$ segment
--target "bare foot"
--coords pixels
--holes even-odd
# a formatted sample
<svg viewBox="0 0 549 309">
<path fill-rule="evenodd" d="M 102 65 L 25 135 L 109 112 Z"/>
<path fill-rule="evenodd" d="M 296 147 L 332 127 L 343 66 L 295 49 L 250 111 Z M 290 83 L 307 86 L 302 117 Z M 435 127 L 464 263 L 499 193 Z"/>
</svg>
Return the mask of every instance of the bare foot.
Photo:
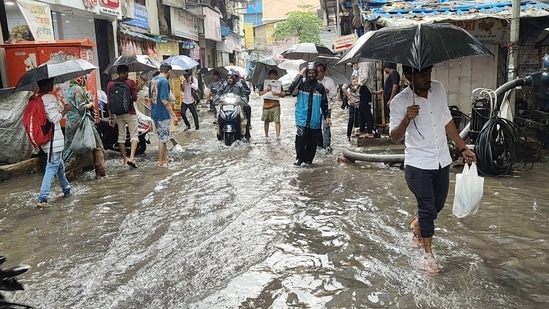
<svg viewBox="0 0 549 309">
<path fill-rule="evenodd" d="M 432 273 L 436 273 L 440 272 L 439 266 L 438 265 L 432 253 L 425 253 L 423 260 L 420 265 L 420 268 L 424 271 Z"/>
<path fill-rule="evenodd" d="M 423 240 L 421 237 L 419 226 L 419 223 L 417 217 L 415 217 L 411 219 L 410 228 L 413 234 L 412 241 L 416 246 L 420 248 L 423 247 Z"/>
</svg>

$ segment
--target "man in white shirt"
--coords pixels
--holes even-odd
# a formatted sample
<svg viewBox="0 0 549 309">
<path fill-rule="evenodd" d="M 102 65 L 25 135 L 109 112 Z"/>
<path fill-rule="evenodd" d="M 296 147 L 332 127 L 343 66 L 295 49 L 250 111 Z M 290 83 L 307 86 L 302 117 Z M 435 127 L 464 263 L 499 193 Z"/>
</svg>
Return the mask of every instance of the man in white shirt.
<svg viewBox="0 0 549 309">
<path fill-rule="evenodd" d="M 447 143 L 447 136 L 455 143 L 467 163 L 476 161 L 476 154 L 469 149 L 457 131 L 448 107 L 446 91 L 441 83 L 437 81 L 431 81 L 431 66 L 420 70 L 403 65 L 403 73 L 410 82 L 410 86 L 395 96 L 392 100 L 389 129 L 389 133 L 394 143 L 404 139 L 405 145 L 405 176 L 408 187 L 416 197 L 418 208 L 418 217 L 412 221 L 412 231 L 419 244 L 424 247 L 425 255 L 421 265 L 422 269 L 429 272 L 438 272 L 439 268 L 433 255 L 431 245 L 434 232 L 434 221 L 444 205 L 449 189 L 449 166 L 452 161 Z"/>
<path fill-rule="evenodd" d="M 326 76 L 326 66 L 320 62 L 317 66 L 317 81 L 325 87 L 328 100 L 328 110 L 331 111 L 332 102 L 336 99 L 337 94 L 337 90 L 336 86 L 334 82 L 330 77 Z M 325 149 L 328 153 L 332 153 L 331 142 L 331 134 L 330 125 L 323 117 L 322 126 L 322 140 L 318 142 L 320 146 Z"/>
</svg>

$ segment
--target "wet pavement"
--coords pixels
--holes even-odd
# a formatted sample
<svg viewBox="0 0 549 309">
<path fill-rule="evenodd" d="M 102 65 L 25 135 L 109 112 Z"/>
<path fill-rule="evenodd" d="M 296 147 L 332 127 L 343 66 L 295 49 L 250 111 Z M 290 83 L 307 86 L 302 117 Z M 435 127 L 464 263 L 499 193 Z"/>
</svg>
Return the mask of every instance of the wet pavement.
<svg viewBox="0 0 549 309">
<path fill-rule="evenodd" d="M 415 213 L 415 202 L 406 185 L 402 170 L 397 166 L 368 162 L 336 163 L 341 150 L 349 145 L 345 136 L 347 112 L 334 107 L 331 155 L 319 150 L 312 166 L 294 167 L 294 148 L 293 99 L 282 100 L 282 136 L 280 140 L 264 138 L 260 99 L 252 95 L 252 141 L 227 147 L 216 141 L 212 115 L 202 111 L 200 131 L 184 131 L 180 124 L 176 138 L 181 146 L 169 147 L 174 161 L 167 169 L 156 167 L 158 150 L 155 141 L 137 161 L 138 170 L 123 165 L 117 153 L 107 152 L 108 177 L 96 180 L 92 171 L 85 173 L 72 183 L 73 195 L 64 199 L 59 188 L 54 188 L 51 208 L 40 210 L 34 207 L 42 176 L 38 174 L 16 177 L 0 185 L 1 234 L 0 253 L 8 257 L 5 267 L 20 262 L 31 265 L 32 269 L 19 277 L 27 290 L 18 293 L 4 292 L 7 299 L 42 308 L 545 308 L 549 306 L 548 223 L 547 163 L 537 163 L 532 170 L 514 172 L 511 176 L 485 179 L 484 194 L 479 212 L 472 217 L 457 219 L 451 212 L 455 177 L 451 175 L 450 193 L 445 208 L 439 215 L 432 247 L 442 269 L 436 276 L 417 269 L 423 252 L 413 246 L 407 220 Z"/>
</svg>

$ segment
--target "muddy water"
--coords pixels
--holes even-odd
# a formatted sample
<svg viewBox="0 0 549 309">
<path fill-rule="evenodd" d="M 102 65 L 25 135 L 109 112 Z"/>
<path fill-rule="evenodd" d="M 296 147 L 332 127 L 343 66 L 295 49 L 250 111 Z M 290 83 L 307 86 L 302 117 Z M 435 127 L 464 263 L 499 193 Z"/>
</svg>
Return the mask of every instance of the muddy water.
<svg viewBox="0 0 549 309">
<path fill-rule="evenodd" d="M 154 142 L 138 161 L 139 168 L 133 171 L 122 165 L 117 153 L 108 153 L 108 177 L 97 181 L 89 171 L 73 182 L 73 196 L 64 199 L 59 188 L 53 188 L 53 208 L 38 211 L 34 206 L 42 174 L 32 174 L 0 184 L 0 253 L 8 256 L 7 267 L 22 261 L 33 268 L 21 277 L 26 291 L 4 294 L 9 299 L 42 308 L 544 308 L 549 306 L 549 278 L 547 233 L 549 196 L 546 189 L 547 164 L 536 164 L 534 169 L 499 178 L 486 178 L 482 203 L 479 212 L 470 218 L 456 219 L 451 212 L 455 176 L 451 177 L 451 193 L 438 221 L 433 246 L 442 269 L 441 274 L 429 275 L 417 269 L 423 253 L 412 245 L 407 221 L 414 213 L 415 203 L 405 183 L 402 171 L 396 166 L 365 162 L 342 164 L 335 161 L 341 149 L 348 146 L 345 135 L 347 117 L 344 111 L 334 109 L 333 154 L 319 152 L 312 167 L 293 167 L 294 151 L 293 101 L 283 100 L 282 139 L 263 139 L 260 102 L 253 96 L 252 143 L 225 147 L 215 140 L 211 115 L 202 112 L 200 131 L 177 132 L 180 146 L 170 149 L 175 161 L 168 169 L 156 168 L 157 148 Z"/>
</svg>

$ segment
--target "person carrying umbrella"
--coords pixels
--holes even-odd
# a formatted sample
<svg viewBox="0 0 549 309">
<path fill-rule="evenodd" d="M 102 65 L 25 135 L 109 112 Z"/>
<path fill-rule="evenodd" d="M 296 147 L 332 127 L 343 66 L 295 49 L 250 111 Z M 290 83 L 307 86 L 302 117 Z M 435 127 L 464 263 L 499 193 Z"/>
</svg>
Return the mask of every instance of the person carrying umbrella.
<svg viewBox="0 0 549 309">
<path fill-rule="evenodd" d="M 122 158 L 124 163 L 134 168 L 137 168 L 134 159 L 139 140 L 138 137 L 138 125 L 137 114 L 133 103 L 137 100 L 137 92 L 138 94 L 137 84 L 132 80 L 128 78 L 129 67 L 126 65 L 118 65 L 117 70 L 118 78 L 109 82 L 107 85 L 107 102 L 109 117 L 109 125 L 114 128 L 115 122 L 118 126 L 118 141 Z M 120 105 L 119 100 L 128 95 L 132 97 L 125 99 L 129 101 L 129 103 L 127 112 L 117 114 L 113 113 L 113 104 Z M 125 144 L 126 138 L 126 125 L 128 125 L 130 136 L 131 145 L 129 158 L 127 157 Z"/>
<path fill-rule="evenodd" d="M 82 154 L 75 154 L 70 148 L 76 132 L 82 121 L 91 121 L 92 116 L 89 111 L 94 109 L 95 105 L 91 100 L 85 88 L 86 76 L 82 76 L 70 81 L 70 85 L 65 92 L 65 99 L 73 107 L 66 115 L 67 120 L 65 126 L 65 148 L 63 152 L 63 158 L 66 163 L 66 174 L 68 179 L 72 181 L 76 178 L 76 170 L 77 170 L 93 164 L 97 179 L 98 178 L 106 176 L 103 144 L 98 131 L 95 126 L 91 126 L 93 130 L 93 133 L 97 146 L 93 152 Z M 89 119 L 82 118 L 85 114 Z"/>
<path fill-rule="evenodd" d="M 305 68 L 296 76 L 289 89 L 290 93 L 297 97 L 295 109 L 295 120 L 297 129 L 295 142 L 296 152 L 296 160 L 293 165 L 299 166 L 303 163 L 312 164 L 316 151 L 321 132 L 321 123 L 323 117 L 330 126 L 331 122 L 327 96 L 325 88 L 317 79 L 317 67 L 315 62 L 309 62 Z"/>
<path fill-rule="evenodd" d="M 42 208 L 49 207 L 48 199 L 54 178 L 57 177 L 62 189 L 64 196 L 70 195 L 71 191 L 71 187 L 65 175 L 65 167 L 63 161 L 62 154 L 64 147 L 64 136 L 61 127 L 60 121 L 73 107 L 69 104 L 65 104 L 61 110 L 57 99 L 51 92 L 54 86 L 54 78 L 49 78 L 36 81 L 39 88 L 38 95 L 42 98 L 48 120 L 53 124 L 54 128 L 53 138 L 46 145 L 41 145 L 41 149 L 47 154 L 49 154 L 40 190 L 37 207 Z"/>
<path fill-rule="evenodd" d="M 196 104 L 199 102 L 195 102 L 195 99 L 192 94 L 193 89 L 198 91 L 198 83 L 197 79 L 192 76 L 187 72 L 183 75 L 184 77 L 181 86 L 181 90 L 183 91 L 183 95 L 181 109 L 181 115 L 184 122 L 186 126 L 185 131 L 189 130 L 191 128 L 190 123 L 186 115 L 187 109 L 189 109 L 193 117 L 195 128 L 195 130 L 199 130 L 199 121 L 198 114 L 196 108 Z"/>
<path fill-rule="evenodd" d="M 394 143 L 404 139 L 405 147 L 405 176 L 408 187 L 416 197 L 418 210 L 418 217 L 413 219 L 411 227 L 416 242 L 424 247 L 425 255 L 420 267 L 424 270 L 430 272 L 438 272 L 439 268 L 432 252 L 432 238 L 435 230 L 434 221 L 444 206 L 449 188 L 449 166 L 452 161 L 447 144 L 447 136 L 454 142 L 467 163 L 476 161 L 476 154 L 469 149 L 457 131 L 447 103 L 446 91 L 441 83 L 431 79 L 431 66 L 420 69 L 413 68 L 409 66 L 403 66 L 403 73 L 410 82 L 410 86 L 397 94 L 392 101 L 389 128 L 389 135 Z"/>
</svg>

